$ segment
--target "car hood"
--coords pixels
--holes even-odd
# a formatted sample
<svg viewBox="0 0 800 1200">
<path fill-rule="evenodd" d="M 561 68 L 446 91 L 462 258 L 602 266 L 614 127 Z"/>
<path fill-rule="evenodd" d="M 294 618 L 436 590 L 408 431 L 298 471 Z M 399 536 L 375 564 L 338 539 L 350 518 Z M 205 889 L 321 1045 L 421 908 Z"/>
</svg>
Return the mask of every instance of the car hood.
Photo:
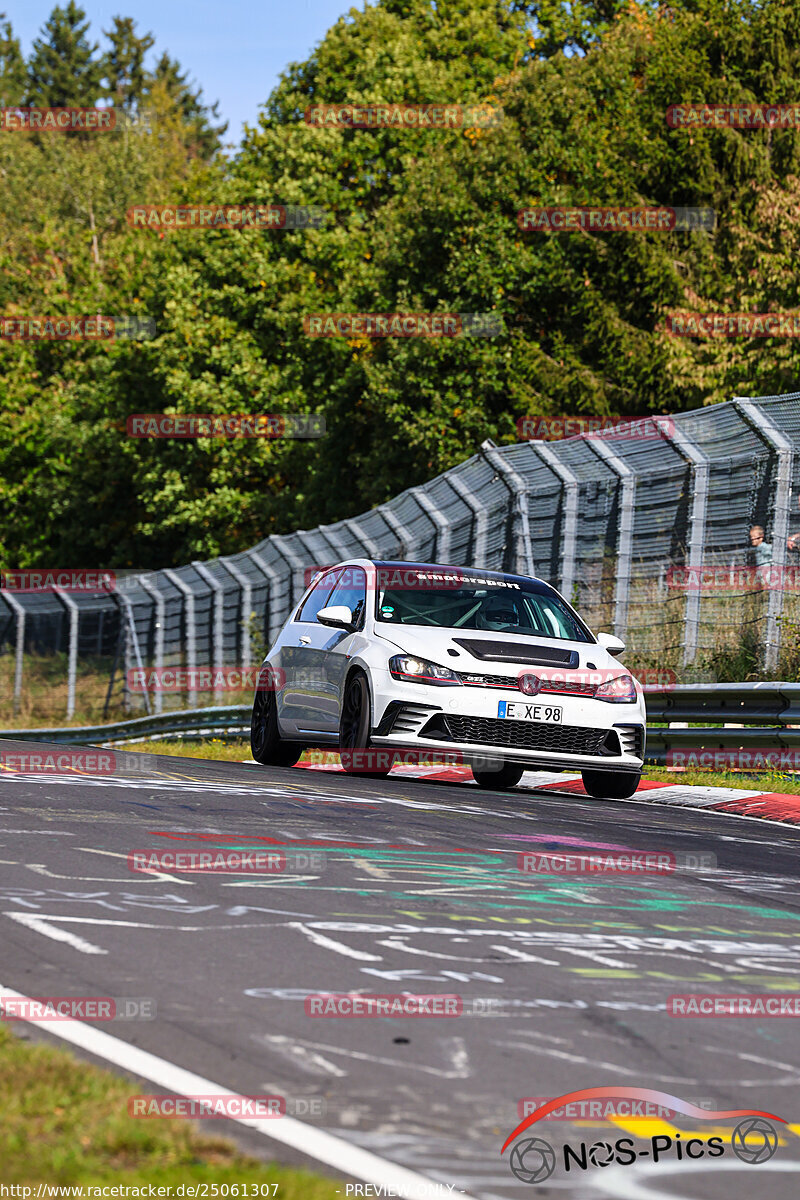
<svg viewBox="0 0 800 1200">
<path fill-rule="evenodd" d="M 397 650 L 449 667 L 453 670 L 478 674 L 514 675 L 523 670 L 551 669 L 555 671 L 585 669 L 602 671 L 613 670 L 615 674 L 628 674 L 628 669 L 598 644 L 503 634 L 484 631 L 396 626 L 387 623 L 375 626 L 375 635 Z"/>
</svg>

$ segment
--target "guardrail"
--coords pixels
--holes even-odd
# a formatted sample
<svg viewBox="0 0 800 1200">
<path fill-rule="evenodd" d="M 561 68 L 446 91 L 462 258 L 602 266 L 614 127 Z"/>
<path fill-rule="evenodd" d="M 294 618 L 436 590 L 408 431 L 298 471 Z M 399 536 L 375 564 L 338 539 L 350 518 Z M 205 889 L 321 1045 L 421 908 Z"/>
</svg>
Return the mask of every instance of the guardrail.
<svg viewBox="0 0 800 1200">
<path fill-rule="evenodd" d="M 679 750 L 753 750 L 800 749 L 800 683 L 784 682 L 685 684 L 668 691 L 649 693 L 646 698 L 648 720 L 646 757 L 649 762 L 664 763 L 668 752 Z M 676 728 L 661 724 L 650 724 L 654 722 L 713 722 L 711 725 Z"/>
<path fill-rule="evenodd" d="M 170 712 L 103 725 L 12 730 L 0 730 L 0 738 L 49 742 L 64 744 L 122 744 L 155 736 L 180 735 L 194 739 L 221 734 L 250 734 L 251 705 L 244 706 L 214 707 Z"/>
<path fill-rule="evenodd" d="M 667 751 L 701 749 L 800 749 L 800 683 L 759 682 L 745 683 L 681 685 L 669 691 L 648 693 L 646 699 L 648 719 L 646 756 L 648 762 L 665 763 Z M 96 726 L 0 730 L 0 738 L 75 744 L 123 744 L 155 737 L 182 736 L 194 740 L 216 735 L 249 735 L 251 709 L 249 705 L 182 710 Z M 679 728 L 671 727 L 670 722 L 704 722 L 713 724 Z"/>
</svg>

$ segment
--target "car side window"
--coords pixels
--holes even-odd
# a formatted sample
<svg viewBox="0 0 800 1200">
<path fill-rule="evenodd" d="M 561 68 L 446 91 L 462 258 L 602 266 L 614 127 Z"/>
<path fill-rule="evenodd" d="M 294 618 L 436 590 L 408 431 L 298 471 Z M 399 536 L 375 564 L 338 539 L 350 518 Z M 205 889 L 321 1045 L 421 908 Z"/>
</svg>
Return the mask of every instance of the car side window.
<svg viewBox="0 0 800 1200">
<path fill-rule="evenodd" d="M 313 588 L 295 619 L 304 622 L 315 622 L 318 612 L 327 605 L 341 571 L 341 567 L 325 573 Z"/>
<path fill-rule="evenodd" d="M 337 583 L 329 601 L 330 606 L 345 605 L 352 611 L 355 630 L 361 628 L 366 608 L 366 573 L 361 567 L 350 567 L 345 569 L 342 576 Z"/>
</svg>

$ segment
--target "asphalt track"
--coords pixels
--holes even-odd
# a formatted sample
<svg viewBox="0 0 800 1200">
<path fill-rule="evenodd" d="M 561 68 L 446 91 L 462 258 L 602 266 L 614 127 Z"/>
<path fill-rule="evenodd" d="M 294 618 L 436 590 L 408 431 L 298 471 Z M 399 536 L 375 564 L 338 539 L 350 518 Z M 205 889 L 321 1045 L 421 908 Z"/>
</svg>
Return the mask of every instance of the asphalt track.
<svg viewBox="0 0 800 1200">
<path fill-rule="evenodd" d="M 667 997 L 677 993 L 752 994 L 797 992 L 800 947 L 799 830 L 722 814 L 521 789 L 503 795 L 473 785 L 394 778 L 376 781 L 306 770 L 147 756 L 144 773 L 128 754 L 113 774 L 56 776 L 0 771 L 0 985 L 30 996 L 152 997 L 157 1017 L 97 1026 L 118 1039 L 243 1095 L 280 1094 L 305 1125 L 477 1198 L 565 1195 L 622 1200 L 734 1200 L 796 1197 L 800 1167 L 800 1018 L 675 1018 L 666 1014 Z M 786 1118 L 776 1156 L 760 1166 L 739 1162 L 728 1144 L 735 1121 L 601 1119 L 539 1122 L 531 1131 L 557 1148 L 631 1136 L 642 1159 L 633 1165 L 557 1171 L 535 1187 L 516 1180 L 499 1148 L 519 1122 L 518 1101 L 604 1085 L 655 1089 L 718 1109 L 760 1108 Z M 322 852 L 323 867 L 268 875 L 138 874 L 127 867 L 128 852 L 142 847 L 205 849 L 209 847 Z M 559 876 L 523 873 L 516 852 L 550 848 L 612 853 L 620 849 L 714 855 L 717 864 L 666 875 Z M 317 993 L 457 993 L 465 1014 L 454 1018 L 316 1018 L 305 1015 L 304 998 Z M 687 1137 L 724 1136 L 725 1157 L 692 1161 L 646 1156 L 651 1136 L 677 1127 Z M 250 1149 L 268 1157 L 326 1167 L 267 1137 L 238 1127 L 232 1130 Z M 58 1035 L 57 1025 L 24 1026 L 40 1039 Z M 0 751 L 31 753 L 32 743 L 1 742 Z"/>
</svg>

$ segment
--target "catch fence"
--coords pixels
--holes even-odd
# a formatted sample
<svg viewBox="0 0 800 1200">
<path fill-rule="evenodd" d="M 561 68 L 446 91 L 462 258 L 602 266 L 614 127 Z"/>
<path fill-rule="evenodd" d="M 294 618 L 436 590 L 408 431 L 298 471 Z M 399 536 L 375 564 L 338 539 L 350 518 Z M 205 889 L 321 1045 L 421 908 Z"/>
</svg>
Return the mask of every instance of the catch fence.
<svg viewBox="0 0 800 1200">
<path fill-rule="evenodd" d="M 537 575 L 556 586 L 596 630 L 611 630 L 628 643 L 628 665 L 668 667 L 687 683 L 695 670 L 713 671 L 714 655 L 735 654 L 743 644 L 757 654 L 762 675 L 796 677 L 800 659 L 800 556 L 786 542 L 800 527 L 798 452 L 800 448 L 800 392 L 787 395 L 745 398 L 608 432 L 501 446 L 487 440 L 470 460 L 362 515 L 290 535 L 272 536 L 241 554 L 150 572 L 118 573 L 113 591 L 90 593 L 0 591 L 0 666 L 5 658 L 15 714 L 22 706 L 30 656 L 55 654 L 65 683 L 59 695 L 69 721 L 80 704 L 81 681 L 93 666 L 108 684 L 103 708 L 148 713 L 209 702 L 199 691 L 138 693 L 128 685 L 133 668 L 208 667 L 218 676 L 227 667 L 255 667 L 305 590 L 310 570 L 356 556 L 472 566 Z M 755 571 L 748 533 L 752 524 L 763 525 L 772 560 Z M 217 687 L 214 704 L 234 703 L 236 698 Z"/>
</svg>

